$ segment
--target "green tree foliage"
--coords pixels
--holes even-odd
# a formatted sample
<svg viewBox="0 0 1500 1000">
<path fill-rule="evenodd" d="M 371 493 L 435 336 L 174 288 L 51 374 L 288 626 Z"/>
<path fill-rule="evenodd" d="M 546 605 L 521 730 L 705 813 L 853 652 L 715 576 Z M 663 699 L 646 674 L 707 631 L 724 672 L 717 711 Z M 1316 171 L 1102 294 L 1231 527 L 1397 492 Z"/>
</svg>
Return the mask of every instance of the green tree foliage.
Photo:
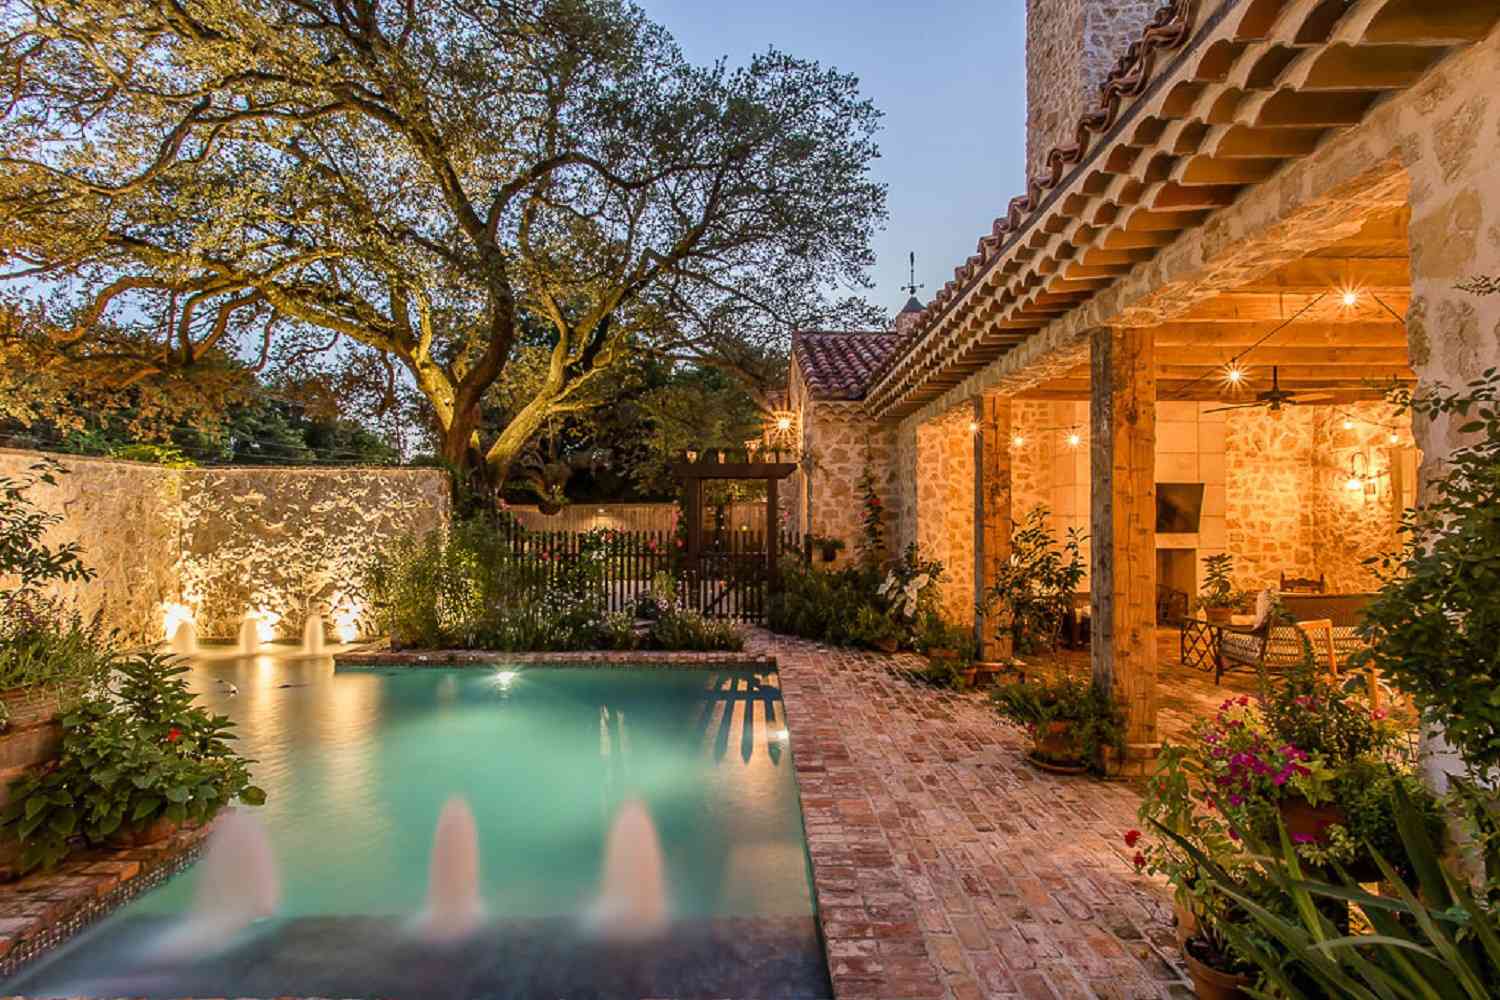
<svg viewBox="0 0 1500 1000">
<path fill-rule="evenodd" d="M 1362 658 L 1416 700 L 1425 720 L 1442 725 L 1446 737 L 1470 767 L 1486 772 L 1500 765 L 1500 612 L 1500 370 L 1492 369 L 1457 392 L 1441 388 L 1405 401 L 1421 419 L 1447 422 L 1470 441 L 1449 456 L 1420 510 L 1410 513 L 1403 526 L 1407 539 L 1402 554 L 1382 560 L 1385 584 L 1369 608 L 1363 630 L 1371 645 Z"/>
<path fill-rule="evenodd" d="M 6 73 L 0 84 L 0 245 L 8 278 L 24 281 L 39 348 L 68 362 L 99 361 L 119 386 L 206 366 L 217 350 L 242 350 L 259 368 L 274 356 L 324 352 L 411 381 L 430 409 L 443 458 L 501 481 L 547 419 L 597 406 L 595 387 L 623 357 L 645 349 L 737 367 L 745 337 L 773 339 L 829 313 L 820 289 L 863 284 L 870 233 L 884 212 L 884 190 L 868 176 L 878 115 L 849 76 L 769 50 L 739 69 L 691 66 L 665 31 L 620 0 L 438 0 L 422 4 L 375 0 L 11 0 L 0 10 Z M 485 424 L 487 397 L 524 355 L 529 388 L 499 426 Z M 529 342 L 528 321 L 545 334 Z"/>
</svg>

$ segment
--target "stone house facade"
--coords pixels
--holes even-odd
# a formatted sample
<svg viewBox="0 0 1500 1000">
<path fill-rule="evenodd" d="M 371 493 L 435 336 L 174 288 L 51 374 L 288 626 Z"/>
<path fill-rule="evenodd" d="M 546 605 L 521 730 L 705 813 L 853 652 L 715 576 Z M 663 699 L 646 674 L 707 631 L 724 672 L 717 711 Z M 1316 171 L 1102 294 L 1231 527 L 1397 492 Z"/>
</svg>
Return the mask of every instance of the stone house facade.
<svg viewBox="0 0 1500 1000">
<path fill-rule="evenodd" d="M 1094 621 L 1093 672 L 1126 705 L 1132 756 L 1150 756 L 1156 741 L 1156 601 L 1159 582 L 1193 590 L 1208 555 L 1229 552 L 1243 587 L 1278 586 L 1283 576 L 1321 578 L 1332 592 L 1364 592 L 1376 583 L 1364 561 L 1394 548 L 1400 515 L 1463 438 L 1449 420 L 1412 424 L 1385 401 L 1389 390 L 1461 384 L 1500 362 L 1500 296 L 1477 297 L 1459 287 L 1465 278 L 1500 274 L 1500 4 L 1485 0 L 1420 5 L 1401 0 L 1174 0 L 1161 6 L 1117 0 L 1032 0 L 1029 30 L 1028 188 L 982 231 L 974 252 L 905 328 L 900 344 L 869 377 L 858 404 L 870 427 L 894 433 L 897 536 L 957 567 L 944 602 L 959 614 L 1008 552 L 1012 518 L 1045 502 L 1056 534 L 1075 527 L 1091 536 L 1087 604 Z M 1180 485 L 1202 492 L 1193 531 L 1158 531 L 1158 497 L 1181 496 Z"/>
</svg>

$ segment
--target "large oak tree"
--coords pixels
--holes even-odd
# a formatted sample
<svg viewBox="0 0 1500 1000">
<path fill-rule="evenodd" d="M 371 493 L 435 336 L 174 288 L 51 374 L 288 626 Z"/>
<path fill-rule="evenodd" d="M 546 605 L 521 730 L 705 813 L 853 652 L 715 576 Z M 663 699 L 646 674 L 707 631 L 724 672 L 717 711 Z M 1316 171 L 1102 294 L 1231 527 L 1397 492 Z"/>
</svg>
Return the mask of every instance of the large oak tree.
<svg viewBox="0 0 1500 1000">
<path fill-rule="evenodd" d="M 627 351 L 647 350 L 731 367 L 766 353 L 741 335 L 764 339 L 822 317 L 821 289 L 860 284 L 872 229 L 884 215 L 884 189 L 869 177 L 878 115 L 849 76 L 770 50 L 740 68 L 690 66 L 665 31 L 619 0 L 2 0 L 5 71 L 0 87 L 0 253 L 28 316 L 38 316 L 45 344 L 63 357 L 107 366 L 126 385 L 189 369 L 230 345 L 254 361 L 290 341 L 312 350 L 373 352 L 403 370 L 432 407 L 446 460 L 498 483 L 547 418 L 597 403 L 590 390 Z M 485 428 L 482 402 L 515 358 L 523 319 L 547 328 L 545 360 L 503 428 Z"/>
</svg>

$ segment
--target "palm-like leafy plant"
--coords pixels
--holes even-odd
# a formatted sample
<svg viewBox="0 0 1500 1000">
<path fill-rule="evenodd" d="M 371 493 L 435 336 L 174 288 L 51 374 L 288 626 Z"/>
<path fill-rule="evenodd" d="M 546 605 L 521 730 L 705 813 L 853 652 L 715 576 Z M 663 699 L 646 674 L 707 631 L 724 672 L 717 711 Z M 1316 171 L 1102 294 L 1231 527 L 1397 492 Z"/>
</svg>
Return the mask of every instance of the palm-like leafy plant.
<svg viewBox="0 0 1500 1000">
<path fill-rule="evenodd" d="M 1415 876 L 1411 885 L 1382 856 L 1372 851 L 1390 894 L 1372 894 L 1336 865 L 1337 881 L 1306 870 L 1283 828 L 1279 852 L 1254 844 L 1268 888 L 1290 904 L 1273 911 L 1264 893 L 1247 893 L 1242 882 L 1187 840 L 1163 826 L 1158 827 L 1198 864 L 1215 889 L 1233 902 L 1246 919 L 1220 926 L 1236 953 L 1257 967 L 1263 979 L 1252 996 L 1290 1000 L 1346 997 L 1358 1000 L 1481 1000 L 1500 995 L 1500 911 L 1442 865 L 1440 853 L 1416 805 L 1398 788 L 1395 819 Z M 1369 933 L 1349 933 L 1333 916 L 1348 904 L 1357 907 L 1369 924 Z"/>
</svg>

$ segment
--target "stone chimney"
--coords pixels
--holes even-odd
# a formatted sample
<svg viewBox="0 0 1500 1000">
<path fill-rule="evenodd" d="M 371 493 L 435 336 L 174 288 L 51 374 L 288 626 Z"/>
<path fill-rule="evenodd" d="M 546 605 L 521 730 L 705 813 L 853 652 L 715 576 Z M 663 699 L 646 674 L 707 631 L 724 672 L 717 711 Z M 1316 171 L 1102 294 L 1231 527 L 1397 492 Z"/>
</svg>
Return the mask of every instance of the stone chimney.
<svg viewBox="0 0 1500 1000">
<path fill-rule="evenodd" d="M 909 336 L 922 315 L 924 308 L 923 304 L 913 295 L 909 299 L 894 321 L 895 332 L 904 336 Z"/>
<path fill-rule="evenodd" d="M 1164 0 L 1027 0 L 1027 47 L 1028 127 L 1026 162 L 1028 176 L 1038 175 L 1051 149 L 1074 144 L 1077 124 L 1084 114 L 1097 105 L 1103 81 L 1161 5 Z"/>
</svg>

